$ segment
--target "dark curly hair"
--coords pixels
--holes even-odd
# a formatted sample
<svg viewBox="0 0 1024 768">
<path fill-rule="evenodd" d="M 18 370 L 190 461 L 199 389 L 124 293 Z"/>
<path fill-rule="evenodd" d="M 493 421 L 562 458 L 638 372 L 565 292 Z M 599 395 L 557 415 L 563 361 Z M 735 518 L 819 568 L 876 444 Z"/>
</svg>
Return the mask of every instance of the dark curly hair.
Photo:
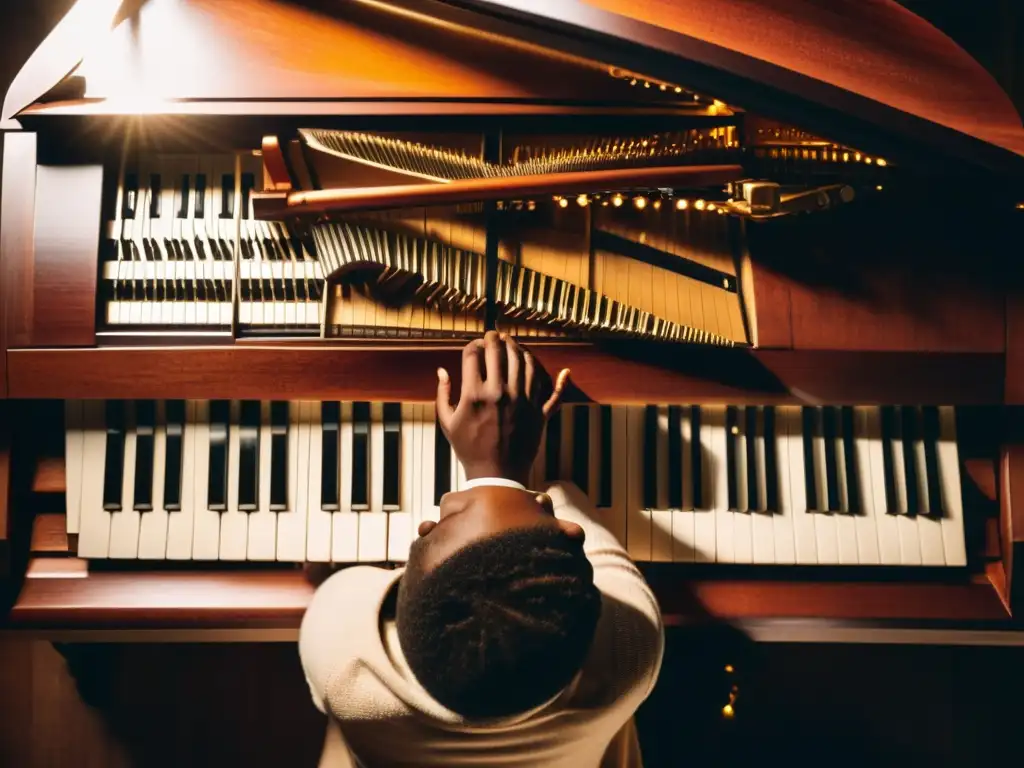
<svg viewBox="0 0 1024 768">
<path fill-rule="evenodd" d="M 422 686 L 441 704 L 468 719 L 491 719 L 525 712 L 552 698 L 569 683 L 581 667 L 590 648 L 600 611 L 601 597 L 593 582 L 593 571 L 580 542 L 550 525 L 511 530 L 468 544 L 430 570 L 424 571 L 423 562 L 429 543 L 425 538 L 412 548 L 406 570 L 400 580 L 396 616 L 400 644 L 410 668 Z"/>
</svg>

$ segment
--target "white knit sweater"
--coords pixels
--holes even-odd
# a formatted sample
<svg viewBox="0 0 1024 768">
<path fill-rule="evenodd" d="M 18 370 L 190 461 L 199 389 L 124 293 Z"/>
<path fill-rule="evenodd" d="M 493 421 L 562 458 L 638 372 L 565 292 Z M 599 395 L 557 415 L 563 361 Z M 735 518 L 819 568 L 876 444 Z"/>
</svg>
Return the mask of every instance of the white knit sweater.
<svg viewBox="0 0 1024 768">
<path fill-rule="evenodd" d="M 336 572 L 319 587 L 303 619 L 299 644 L 300 656 L 316 707 L 328 714 L 328 732 L 320 766 L 354 768 L 501 766 L 508 768 L 638 768 L 641 764 L 632 715 L 652 690 L 660 669 L 664 643 L 663 625 L 654 596 L 622 546 L 599 521 L 592 504 L 574 485 L 558 484 L 549 489 L 557 517 L 578 523 L 585 529 L 585 551 L 593 566 L 595 583 L 603 595 L 602 612 L 591 651 L 577 679 L 554 700 L 532 712 L 484 725 L 472 724 L 439 704 L 420 686 L 407 665 L 400 648 L 390 599 L 404 570 L 355 567 Z"/>
</svg>

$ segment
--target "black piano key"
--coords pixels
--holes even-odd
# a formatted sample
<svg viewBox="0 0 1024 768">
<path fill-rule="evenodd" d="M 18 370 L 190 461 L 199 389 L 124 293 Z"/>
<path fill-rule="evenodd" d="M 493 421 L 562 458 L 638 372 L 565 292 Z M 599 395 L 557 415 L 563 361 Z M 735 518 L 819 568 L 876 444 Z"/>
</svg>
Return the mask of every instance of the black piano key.
<svg viewBox="0 0 1024 768">
<path fill-rule="evenodd" d="M 353 406 L 352 484 L 352 510 L 364 510 L 369 508 L 370 434 L 370 404 L 366 402 L 355 402 Z"/>
<path fill-rule="evenodd" d="M 325 511 L 336 511 L 340 509 L 339 475 L 340 463 L 339 459 L 340 405 L 337 401 L 325 401 L 321 405 L 322 444 L 321 493 L 321 509 Z"/>
<path fill-rule="evenodd" d="M 573 456 L 572 477 L 573 481 L 585 494 L 589 493 L 589 458 L 590 446 L 589 423 L 590 411 L 588 406 L 578 406 L 573 409 Z"/>
<path fill-rule="evenodd" d="M 383 505 L 385 510 L 396 510 L 400 508 L 401 448 L 401 403 L 385 403 L 383 407 L 384 429 Z"/>
<path fill-rule="evenodd" d="M 185 419 L 185 400 L 169 400 L 165 406 L 166 438 L 163 504 L 166 511 L 180 511 L 181 505 L 182 471 L 183 449 L 183 438 Z"/>
<path fill-rule="evenodd" d="M 916 408 L 911 406 L 901 406 L 901 432 L 907 504 L 907 513 L 913 515 L 920 511 L 919 502 L 918 470 L 916 456 L 915 441 L 919 439 Z"/>
<path fill-rule="evenodd" d="M 736 450 L 736 437 L 739 433 L 737 408 L 729 405 L 726 409 L 726 446 L 727 468 L 728 510 L 733 511 L 738 511 L 738 482 L 739 484 Z"/>
<path fill-rule="evenodd" d="M 242 511 L 253 511 L 258 509 L 259 489 L 260 425 L 260 401 L 242 401 L 239 425 L 239 467 L 238 508 Z"/>
<path fill-rule="evenodd" d="M 241 217 L 244 219 L 250 219 L 250 200 L 255 184 L 254 174 L 250 173 L 243 173 L 241 179 Z"/>
<path fill-rule="evenodd" d="M 779 512 L 778 477 L 777 446 L 777 440 L 775 424 L 775 413 L 774 406 L 766 406 L 763 410 L 763 432 L 765 463 L 765 510 L 774 514 Z"/>
<path fill-rule="evenodd" d="M 439 423 L 435 422 L 435 428 L 434 465 L 435 469 L 434 488 L 434 504 L 439 505 L 443 496 L 450 491 L 451 481 L 451 447 Z"/>
<path fill-rule="evenodd" d="M 826 487 L 828 511 L 841 511 L 836 444 L 838 435 L 835 408 L 825 406 L 822 410 L 822 434 L 824 443 Z"/>
<path fill-rule="evenodd" d="M 856 458 L 854 410 L 852 406 L 844 406 L 841 410 L 841 425 L 843 445 L 845 475 L 847 495 L 847 511 L 852 514 L 858 515 L 862 513 L 860 490 L 859 469 Z"/>
<path fill-rule="evenodd" d="M 668 504 L 671 509 L 681 509 L 683 505 L 683 482 L 685 469 L 683 465 L 683 453 L 681 427 L 682 421 L 681 406 L 670 406 L 668 410 L 668 466 L 669 470 L 668 483 Z"/>
<path fill-rule="evenodd" d="M 643 496 L 642 503 L 644 508 L 656 508 L 658 503 L 658 463 L 657 454 L 658 432 L 658 406 L 647 405 L 645 409 L 644 422 L 643 467 Z"/>
<path fill-rule="evenodd" d="M 820 511 L 815 477 L 816 473 L 815 460 L 814 441 L 817 431 L 817 415 L 815 407 L 802 407 L 802 438 L 804 465 L 804 475 L 806 502 L 806 506 L 809 511 Z"/>
<path fill-rule="evenodd" d="M 937 451 L 939 436 L 939 417 L 938 408 L 933 406 L 922 407 L 923 434 L 928 494 L 928 515 L 939 517 L 944 515 L 942 498 L 940 471 L 938 466 Z"/>
<path fill-rule="evenodd" d="M 190 177 L 188 173 L 181 176 L 180 193 L 180 205 L 175 217 L 179 219 L 184 219 L 188 217 L 188 213 L 190 200 Z"/>
<path fill-rule="evenodd" d="M 694 509 L 705 509 L 703 485 L 703 469 L 701 439 L 701 412 L 699 406 L 693 405 L 690 412 L 691 426 L 691 465 L 690 474 L 693 492 L 693 503 Z"/>
<path fill-rule="evenodd" d="M 137 511 L 151 511 L 153 507 L 154 441 L 155 435 L 155 401 L 145 400 L 136 402 L 136 443 L 133 508 Z"/>
<path fill-rule="evenodd" d="M 745 440 L 747 499 L 747 509 L 742 511 L 764 511 L 758 488 L 757 475 L 757 453 L 756 449 L 757 429 L 757 406 L 747 406 L 745 410 Z"/>
<path fill-rule="evenodd" d="M 554 481 L 560 479 L 560 458 L 561 444 L 562 412 L 559 410 L 552 414 L 547 423 L 545 450 L 545 480 Z"/>
<path fill-rule="evenodd" d="M 886 514 L 898 514 L 902 511 L 899 508 L 895 477 L 893 457 L 893 442 L 896 431 L 896 422 L 894 408 L 890 406 L 883 406 L 881 410 L 881 430 L 883 461 L 883 470 L 885 486 L 886 506 Z"/>
<path fill-rule="evenodd" d="M 235 186 L 233 174 L 222 174 L 221 185 L 221 208 L 219 218 L 224 219 L 230 219 L 234 217 L 234 202 Z"/>
<path fill-rule="evenodd" d="M 205 198 L 207 183 L 205 173 L 200 173 L 196 175 L 193 218 L 201 220 L 205 218 Z"/>
<path fill-rule="evenodd" d="M 225 400 L 214 400 L 210 404 L 208 500 L 208 508 L 213 511 L 225 511 L 227 507 L 228 456 L 228 444 L 230 424 L 230 402 Z"/>
<path fill-rule="evenodd" d="M 285 401 L 273 401 L 271 405 L 271 466 L 270 511 L 282 511 L 288 509 L 288 441 L 289 419 L 289 403 Z"/>
<path fill-rule="evenodd" d="M 598 506 L 607 508 L 612 506 L 612 452 L 613 448 L 612 423 L 613 423 L 611 406 L 604 405 L 600 407 L 601 423 L 601 462 L 599 500 Z"/>
<path fill-rule="evenodd" d="M 161 176 L 158 174 L 150 174 L 150 186 L 149 193 L 150 197 L 149 206 L 149 217 L 158 219 L 161 215 L 161 205 L 162 189 Z"/>
<path fill-rule="evenodd" d="M 124 404 L 121 400 L 106 401 L 105 408 L 106 440 L 104 470 L 103 507 L 105 511 L 121 511 L 124 464 Z"/>
</svg>

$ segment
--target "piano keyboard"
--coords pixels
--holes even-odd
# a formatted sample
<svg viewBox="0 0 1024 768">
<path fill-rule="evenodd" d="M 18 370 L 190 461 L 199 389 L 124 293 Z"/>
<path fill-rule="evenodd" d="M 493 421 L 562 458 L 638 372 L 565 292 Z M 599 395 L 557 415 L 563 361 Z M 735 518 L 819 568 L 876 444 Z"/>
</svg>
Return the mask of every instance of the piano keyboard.
<svg viewBox="0 0 1024 768">
<path fill-rule="evenodd" d="M 820 565 L 964 566 L 966 561 L 955 417 L 953 407 L 840 407 L 610 406 L 568 405 L 548 423 L 533 471 L 533 488 L 556 479 L 574 481 L 593 501 L 600 519 L 638 561 Z M 438 519 L 440 496 L 463 485 L 464 472 L 436 423 L 433 405 L 349 402 L 171 401 L 69 401 L 66 405 L 67 529 L 77 537 L 79 557 L 101 559 L 235 560 L 342 563 L 404 561 L 421 520 Z"/>
</svg>

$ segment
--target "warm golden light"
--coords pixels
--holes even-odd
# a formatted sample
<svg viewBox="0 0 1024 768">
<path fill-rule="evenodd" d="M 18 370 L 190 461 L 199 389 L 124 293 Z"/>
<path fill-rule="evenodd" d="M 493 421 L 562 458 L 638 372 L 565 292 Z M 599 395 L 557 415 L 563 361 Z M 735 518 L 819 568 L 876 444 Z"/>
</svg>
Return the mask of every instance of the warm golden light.
<svg viewBox="0 0 1024 768">
<path fill-rule="evenodd" d="M 887 166 L 887 161 L 883 158 L 879 158 L 876 160 L 876 164 L 881 167 L 883 167 Z"/>
<path fill-rule="evenodd" d="M 707 209 L 709 212 L 717 210 L 716 209 L 716 205 L 713 203 L 708 203 L 707 205 Z"/>
<path fill-rule="evenodd" d="M 661 200 L 655 200 L 652 204 L 653 209 L 656 210 L 660 210 L 662 204 Z"/>
<path fill-rule="evenodd" d="M 535 211 L 536 205 L 535 201 L 531 200 L 527 202 L 527 210 L 531 211 Z"/>
<path fill-rule="evenodd" d="M 676 202 L 676 209 L 682 211 L 687 209 L 689 205 L 688 201 L 685 199 L 678 199 Z"/>
<path fill-rule="evenodd" d="M 883 185 L 877 185 L 876 188 L 877 191 L 883 191 L 884 187 Z"/>
<path fill-rule="evenodd" d="M 677 87 L 674 88 L 676 94 L 678 94 L 682 92 L 682 88 L 677 86 Z"/>
<path fill-rule="evenodd" d="M 648 202 L 646 198 L 642 196 L 637 196 L 639 197 L 634 198 L 634 205 L 638 210 L 642 210 L 646 207 Z"/>
<path fill-rule="evenodd" d="M 724 668 L 725 673 L 730 673 L 730 674 L 734 672 L 734 668 L 732 664 L 727 664 Z M 736 429 L 735 426 L 734 429 Z"/>
<path fill-rule="evenodd" d="M 730 704 L 726 704 L 722 710 L 722 714 L 726 719 L 730 719 L 734 718 L 735 714 L 733 706 Z"/>
<path fill-rule="evenodd" d="M 568 205 L 568 200 L 565 198 L 560 198 L 558 201 L 558 205 L 562 208 L 566 208 Z"/>
<path fill-rule="evenodd" d="M 623 198 L 621 194 L 616 194 L 612 199 L 612 204 L 616 207 L 620 207 L 623 203 Z"/>
<path fill-rule="evenodd" d="M 586 207 L 589 202 L 588 196 L 585 194 L 580 194 L 576 200 L 577 204 L 581 207 Z"/>
<path fill-rule="evenodd" d="M 738 426 L 732 426 L 730 431 L 734 435 L 739 435 L 739 431 Z M 728 672 L 732 671 L 731 666 L 727 666 L 726 671 Z"/>
<path fill-rule="evenodd" d="M 698 199 L 694 204 L 695 210 L 701 211 L 705 210 L 706 202 L 702 199 Z"/>
</svg>

